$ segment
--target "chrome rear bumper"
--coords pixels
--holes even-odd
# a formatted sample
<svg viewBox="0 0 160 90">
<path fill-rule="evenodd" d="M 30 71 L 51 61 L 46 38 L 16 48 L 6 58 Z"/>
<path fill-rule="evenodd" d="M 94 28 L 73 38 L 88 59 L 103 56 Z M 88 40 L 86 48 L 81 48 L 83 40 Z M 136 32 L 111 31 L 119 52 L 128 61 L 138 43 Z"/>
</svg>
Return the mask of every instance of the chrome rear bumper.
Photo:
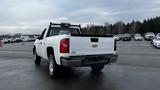
<svg viewBox="0 0 160 90">
<path fill-rule="evenodd" d="M 94 55 L 80 56 L 73 56 L 69 57 L 65 58 L 67 57 L 61 57 L 60 59 L 61 61 L 61 65 L 69 67 L 75 67 L 86 66 L 90 66 L 96 64 L 108 64 L 116 62 L 118 58 L 118 55 L 110 54 L 106 54 L 104 55 Z"/>
</svg>

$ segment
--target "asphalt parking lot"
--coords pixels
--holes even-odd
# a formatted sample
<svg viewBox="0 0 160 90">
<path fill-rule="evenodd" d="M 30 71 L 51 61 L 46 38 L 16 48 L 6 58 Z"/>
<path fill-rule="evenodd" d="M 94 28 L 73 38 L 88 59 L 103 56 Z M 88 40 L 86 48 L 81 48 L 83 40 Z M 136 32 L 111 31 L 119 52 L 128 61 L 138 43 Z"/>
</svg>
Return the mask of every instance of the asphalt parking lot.
<svg viewBox="0 0 160 90">
<path fill-rule="evenodd" d="M 153 47 L 150 43 L 151 42 L 143 41 L 119 41 L 117 44 L 118 48 L 117 53 L 119 55 L 118 62 L 110 65 L 106 65 L 104 69 L 100 72 L 96 74 L 91 72 L 91 70 L 89 67 L 73 68 L 70 70 L 66 72 L 62 72 L 62 74 L 59 78 L 54 80 L 49 77 L 48 72 L 47 63 L 43 62 L 41 66 L 35 66 L 33 61 L 32 58 L 32 47 L 33 43 L 25 43 L 23 46 L 22 43 L 14 44 L 8 44 L 3 46 L 3 48 L 0 48 L 0 90 L 159 90 L 160 88 L 160 49 L 157 49 Z"/>
</svg>

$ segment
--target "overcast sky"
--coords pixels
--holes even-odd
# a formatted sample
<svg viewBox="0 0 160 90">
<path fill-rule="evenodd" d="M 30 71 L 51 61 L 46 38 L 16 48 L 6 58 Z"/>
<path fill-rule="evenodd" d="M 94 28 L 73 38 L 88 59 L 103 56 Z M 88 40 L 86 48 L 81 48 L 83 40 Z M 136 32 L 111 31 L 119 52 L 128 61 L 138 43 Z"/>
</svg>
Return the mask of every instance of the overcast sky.
<svg viewBox="0 0 160 90">
<path fill-rule="evenodd" d="M 118 21 L 130 22 L 133 20 L 138 20 L 143 21 L 141 20 L 149 18 L 151 17 L 160 16 L 160 0 L 108 0 L 0 0 L 0 33 L 19 33 L 17 32 L 24 33 L 41 33 L 44 28 L 48 25 L 50 21 L 55 22 L 70 22 L 76 24 L 81 24 L 84 26 L 88 23 L 102 24 L 106 21 L 110 23 L 114 23 Z"/>
</svg>

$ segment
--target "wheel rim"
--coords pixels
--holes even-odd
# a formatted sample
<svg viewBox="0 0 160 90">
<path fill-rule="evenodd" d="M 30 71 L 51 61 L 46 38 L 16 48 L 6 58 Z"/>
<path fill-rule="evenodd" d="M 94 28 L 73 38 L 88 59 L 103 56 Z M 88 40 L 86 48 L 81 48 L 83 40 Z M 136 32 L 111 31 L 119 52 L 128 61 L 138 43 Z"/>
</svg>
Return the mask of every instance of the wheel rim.
<svg viewBox="0 0 160 90">
<path fill-rule="evenodd" d="M 53 58 L 54 57 L 50 56 L 49 61 L 49 73 L 52 77 L 54 69 L 53 62 Z"/>
</svg>

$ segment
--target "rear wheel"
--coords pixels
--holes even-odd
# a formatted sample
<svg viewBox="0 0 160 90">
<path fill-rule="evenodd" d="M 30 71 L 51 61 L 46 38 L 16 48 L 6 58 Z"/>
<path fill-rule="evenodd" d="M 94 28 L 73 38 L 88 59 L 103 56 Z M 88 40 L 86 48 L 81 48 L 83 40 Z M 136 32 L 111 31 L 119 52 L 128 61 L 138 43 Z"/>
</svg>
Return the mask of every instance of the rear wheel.
<svg viewBox="0 0 160 90">
<path fill-rule="evenodd" d="M 57 76 L 58 70 L 58 66 L 55 61 L 54 57 L 51 53 L 49 56 L 49 66 L 48 64 L 49 70 L 49 74 L 52 78 L 56 78 Z"/>
<path fill-rule="evenodd" d="M 36 65 L 40 65 L 41 63 L 41 57 L 37 55 L 36 51 L 34 50 L 33 54 L 33 58 Z"/>
<path fill-rule="evenodd" d="M 104 67 L 104 65 L 94 65 L 92 66 L 91 67 L 93 72 L 97 72 L 102 70 Z"/>
</svg>

